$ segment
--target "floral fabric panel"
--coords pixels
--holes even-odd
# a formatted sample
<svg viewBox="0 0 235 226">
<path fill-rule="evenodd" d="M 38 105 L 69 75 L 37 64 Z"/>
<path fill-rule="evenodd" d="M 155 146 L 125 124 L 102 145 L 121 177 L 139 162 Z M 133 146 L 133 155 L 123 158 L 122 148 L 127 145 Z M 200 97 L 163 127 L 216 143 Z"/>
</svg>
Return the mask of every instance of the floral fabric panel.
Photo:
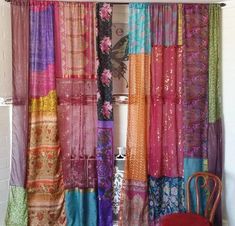
<svg viewBox="0 0 235 226">
<path fill-rule="evenodd" d="M 30 93 L 29 122 L 29 137 L 28 158 L 27 181 L 28 202 L 29 210 L 28 225 L 66 225 L 64 202 L 64 191 L 62 177 L 62 171 L 60 161 L 60 149 L 58 139 L 57 110 L 57 97 L 55 89 L 55 77 L 54 54 L 53 14 L 54 8 L 52 4 L 40 2 L 35 2 L 30 7 Z"/>
<path fill-rule="evenodd" d="M 150 5 L 146 3 L 140 4 L 142 3 L 130 3 L 129 6 L 129 54 L 146 53 L 150 53 L 151 51 L 150 27 Z"/>
<path fill-rule="evenodd" d="M 163 177 L 157 178 L 150 176 L 149 179 L 149 219 L 151 223 L 149 224 L 152 226 L 156 225 L 158 220 L 161 216 L 174 213 L 181 212 L 185 210 L 184 203 L 185 201 L 184 196 L 185 198 L 184 191 L 184 182 L 183 178 L 179 177 Z"/>
<path fill-rule="evenodd" d="M 95 190 L 93 189 L 72 189 L 74 190 L 70 190 L 66 191 L 65 195 L 66 211 L 67 222 L 66 226 L 96 226 L 97 224 L 97 219 L 98 215 L 97 210 L 97 195 Z"/>
<path fill-rule="evenodd" d="M 183 132 L 184 142 L 184 157 L 207 158 L 207 151 L 208 141 L 207 137 L 208 123 L 208 46 L 208 21 L 209 13 L 208 5 L 204 4 L 183 4 L 184 22 L 184 35 L 183 39 L 184 43 L 184 59 L 183 82 L 184 91 L 183 102 L 184 107 L 183 120 L 184 128 Z"/>
<path fill-rule="evenodd" d="M 6 216 L 5 222 L 6 224 L 6 226 L 27 226 L 28 224 L 28 220 L 27 201 L 27 193 L 25 189 L 21 187 L 11 186 L 10 185 L 10 189 L 9 198 Z"/>
<path fill-rule="evenodd" d="M 99 220 L 98 224 L 101 226 L 113 226 L 112 199 L 112 189 L 114 164 L 113 141 L 113 117 L 112 94 L 112 65 L 111 60 L 112 38 L 112 5 L 107 3 L 97 3 L 97 25 L 98 30 L 97 41 L 98 63 L 97 84 L 98 88 L 97 93 L 97 106 L 98 122 L 97 137 L 98 135 L 96 156 L 97 162 L 98 191 L 98 204 Z"/>
<path fill-rule="evenodd" d="M 113 120 L 112 94 L 112 71 L 111 56 L 112 40 L 111 42 L 112 36 L 112 5 L 105 3 L 100 3 L 97 7 L 98 29 L 97 43 L 98 61 L 98 89 L 97 93 L 98 109 L 98 119 L 104 121 L 108 121 Z"/>
</svg>

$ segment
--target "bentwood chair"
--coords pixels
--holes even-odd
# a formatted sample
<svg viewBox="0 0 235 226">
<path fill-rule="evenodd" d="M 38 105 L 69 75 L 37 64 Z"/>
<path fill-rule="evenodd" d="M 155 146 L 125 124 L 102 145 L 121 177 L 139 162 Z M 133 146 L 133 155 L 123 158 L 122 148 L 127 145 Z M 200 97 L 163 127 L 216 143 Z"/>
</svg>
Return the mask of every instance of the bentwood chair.
<svg viewBox="0 0 235 226">
<path fill-rule="evenodd" d="M 222 186 L 221 180 L 215 175 L 207 172 L 199 172 L 194 174 L 188 179 L 186 192 L 187 192 L 187 213 L 179 213 L 163 216 L 160 220 L 160 226 L 212 226 L 216 210 L 219 204 L 221 198 Z M 206 197 L 207 197 L 205 209 L 203 215 L 200 215 L 200 210 L 201 206 L 200 195 L 202 189 L 206 191 Z M 196 202 L 196 213 L 192 213 L 192 207 L 191 209 L 192 199 L 190 189 L 194 183 L 195 188 Z"/>
</svg>

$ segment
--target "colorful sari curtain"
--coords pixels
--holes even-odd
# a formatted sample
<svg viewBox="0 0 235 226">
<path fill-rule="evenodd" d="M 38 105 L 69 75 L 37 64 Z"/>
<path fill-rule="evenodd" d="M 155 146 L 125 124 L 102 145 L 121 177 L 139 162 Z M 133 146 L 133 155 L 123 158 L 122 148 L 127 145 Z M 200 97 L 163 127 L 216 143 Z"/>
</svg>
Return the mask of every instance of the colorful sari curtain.
<svg viewBox="0 0 235 226">
<path fill-rule="evenodd" d="M 52 224 L 59 225 L 66 225 L 65 211 L 64 206 L 64 191 L 62 175 L 62 169 L 60 159 L 61 150 L 58 138 L 58 128 L 56 82 L 55 65 L 54 40 L 54 5 L 46 2 L 34 2 L 30 4 L 30 53 L 29 60 L 30 64 L 29 81 L 29 140 L 27 158 L 27 186 L 29 219 L 28 220 L 28 225 L 48 225 Z"/>
<path fill-rule="evenodd" d="M 184 179 L 186 183 L 188 179 L 193 173 L 200 171 L 208 171 L 208 138 L 207 134 L 208 128 L 208 58 L 209 54 L 208 50 L 209 32 L 209 6 L 205 4 L 185 4 L 183 7 L 184 21 L 183 34 L 184 32 L 183 41 L 183 85 L 183 135 L 184 157 Z M 205 209 L 205 201 L 202 201 L 201 212 Z M 206 194 L 201 192 L 202 196 L 201 199 L 206 200 Z M 193 205 L 195 206 L 196 200 L 194 199 Z M 192 195 L 194 194 L 192 186 Z"/>
<path fill-rule="evenodd" d="M 97 203 L 96 199 L 97 195 L 96 190 L 97 186 L 96 163 L 96 145 L 97 141 L 96 137 L 97 121 L 96 84 L 96 68 L 95 35 L 95 4 L 91 3 L 65 3 L 61 2 L 55 5 L 56 56 L 56 87 L 58 98 L 58 110 L 59 136 L 61 147 L 61 158 L 63 169 L 64 187 L 65 185 L 65 201 L 67 221 L 67 225 L 75 225 L 79 226 L 88 225 L 97 225 Z"/>
<path fill-rule="evenodd" d="M 138 3 L 129 5 L 129 57 L 130 61 L 129 78 L 129 97 L 126 170 L 122 194 L 119 225 L 158 225 L 159 219 L 162 215 L 185 211 L 185 183 L 192 174 L 199 171 L 211 171 L 221 176 L 221 105 L 219 65 L 219 6 L 202 4 L 149 4 Z M 201 192 L 201 213 L 204 209 L 207 193 Z M 146 53 L 145 57 L 138 61 L 142 53 Z M 150 82 L 150 99 L 148 92 L 149 87 L 148 82 Z M 151 45 L 149 44 L 150 36 L 151 34 Z M 196 203 L 194 198 L 193 209 Z M 151 30 L 149 24 L 151 20 Z M 150 67 L 151 60 L 151 74 Z"/>
<path fill-rule="evenodd" d="M 150 8 L 149 4 L 130 3 L 129 6 L 129 97 L 128 120 L 126 156 L 126 164 L 123 184 L 119 225 L 140 225 L 144 226 L 148 225 L 148 212 L 147 169 L 147 149 L 148 121 L 149 105 L 148 101 L 150 92 L 149 88 L 150 74 L 151 45 L 150 32 Z"/>
<path fill-rule="evenodd" d="M 12 9 L 13 55 L 13 101 L 12 164 L 9 201 L 6 219 L 6 226 L 48 225 L 91 226 L 113 226 L 113 212 L 112 208 L 114 172 L 112 82 L 112 5 L 107 3 L 80 3 L 13 0 L 11 4 Z M 128 124 L 125 167 L 120 205 L 120 213 L 115 209 L 115 216 L 119 215 L 119 226 L 157 226 L 161 215 L 185 211 L 185 181 L 196 171 L 210 171 L 222 177 L 222 126 L 220 56 L 220 9 L 219 5 L 195 4 L 163 4 L 129 3 L 129 97 Z M 215 226 L 221 226 L 221 210 L 217 210 Z M 207 194 L 202 192 L 201 199 L 205 200 Z M 201 212 L 206 207 L 202 205 Z"/>
<path fill-rule="evenodd" d="M 112 191 L 113 175 L 114 163 L 113 140 L 113 118 L 112 95 L 112 71 L 111 56 L 112 22 L 112 5 L 105 3 L 99 3 L 97 6 L 98 31 L 97 42 L 97 48 L 99 65 L 98 68 L 98 75 L 97 84 L 98 88 L 97 93 L 98 109 L 98 125 L 97 134 L 98 138 L 96 158 L 97 158 L 97 166 L 98 188 L 98 206 L 99 218 L 98 225 L 103 226 L 113 226 L 112 199 Z"/>
<path fill-rule="evenodd" d="M 220 72 L 221 61 L 220 57 L 221 47 L 220 45 L 221 41 L 221 7 L 217 5 L 210 5 L 209 8 L 209 79 L 208 83 L 209 87 L 209 115 L 208 138 L 208 171 L 215 174 L 222 179 L 223 146 L 222 139 L 223 139 L 222 134 L 222 106 L 221 108 L 222 100 L 222 96 L 221 91 L 222 87 L 221 82 L 221 70 Z M 218 226 L 222 225 L 221 203 L 216 213 L 214 226 Z"/>
<path fill-rule="evenodd" d="M 16 127 L 13 131 L 13 150 L 12 185 L 9 202 L 6 224 L 10 226 L 17 225 L 97 225 L 98 214 L 97 209 L 97 171 L 96 157 L 97 135 L 97 93 L 96 73 L 95 4 L 91 3 L 60 3 L 33 1 L 25 3 L 17 1 L 12 3 L 13 33 L 13 53 L 14 95 L 13 122 Z"/>
<path fill-rule="evenodd" d="M 28 72 L 29 64 L 28 60 L 29 54 L 29 49 L 28 45 L 29 39 L 29 4 L 24 0 L 20 5 L 18 1 L 12 1 L 11 7 L 12 23 L 12 61 L 13 65 L 12 69 L 13 81 L 13 96 L 12 119 L 12 157 L 11 166 L 10 187 L 10 191 L 7 212 L 5 224 L 8 226 L 27 225 L 28 218 L 27 205 L 26 178 L 26 165 L 28 141 L 28 96 L 29 98 L 28 89 Z"/>
<path fill-rule="evenodd" d="M 152 42 L 152 54 L 151 65 L 152 69 L 151 78 L 151 93 L 150 116 L 150 126 L 149 149 L 148 158 L 149 172 L 148 170 L 149 177 L 148 181 L 149 187 L 149 225 L 156 225 L 160 216 L 176 212 L 180 212 L 184 210 L 184 191 L 183 168 L 182 115 L 182 79 L 183 75 L 182 18 L 182 5 L 172 4 L 156 4 L 151 6 Z"/>
</svg>

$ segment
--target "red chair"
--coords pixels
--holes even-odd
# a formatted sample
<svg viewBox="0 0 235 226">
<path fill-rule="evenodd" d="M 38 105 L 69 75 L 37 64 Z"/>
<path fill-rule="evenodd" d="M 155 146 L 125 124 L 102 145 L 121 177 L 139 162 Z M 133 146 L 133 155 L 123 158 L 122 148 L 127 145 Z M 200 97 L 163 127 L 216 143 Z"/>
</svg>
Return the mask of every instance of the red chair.
<svg viewBox="0 0 235 226">
<path fill-rule="evenodd" d="M 160 226 L 212 226 L 216 210 L 219 204 L 221 198 L 222 186 L 221 180 L 215 175 L 207 172 L 199 172 L 194 174 L 188 179 L 187 186 L 187 213 L 179 213 L 168 215 L 161 217 L 160 222 Z M 200 215 L 200 187 L 209 191 L 208 197 L 207 199 L 205 211 L 203 216 Z M 191 206 L 191 198 L 190 191 L 191 183 L 194 178 L 194 182 L 196 194 L 196 214 L 192 213 Z"/>
</svg>

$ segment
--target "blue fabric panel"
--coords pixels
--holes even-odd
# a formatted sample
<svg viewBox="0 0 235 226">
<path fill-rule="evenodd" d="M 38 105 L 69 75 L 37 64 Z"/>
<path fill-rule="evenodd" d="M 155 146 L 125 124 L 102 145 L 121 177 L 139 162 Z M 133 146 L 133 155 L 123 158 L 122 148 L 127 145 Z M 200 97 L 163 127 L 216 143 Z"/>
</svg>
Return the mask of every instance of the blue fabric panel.
<svg viewBox="0 0 235 226">
<path fill-rule="evenodd" d="M 66 191 L 65 198 L 66 215 L 67 219 L 67 226 L 97 226 L 97 193 L 80 189 L 76 189 L 74 190 Z"/>
</svg>

